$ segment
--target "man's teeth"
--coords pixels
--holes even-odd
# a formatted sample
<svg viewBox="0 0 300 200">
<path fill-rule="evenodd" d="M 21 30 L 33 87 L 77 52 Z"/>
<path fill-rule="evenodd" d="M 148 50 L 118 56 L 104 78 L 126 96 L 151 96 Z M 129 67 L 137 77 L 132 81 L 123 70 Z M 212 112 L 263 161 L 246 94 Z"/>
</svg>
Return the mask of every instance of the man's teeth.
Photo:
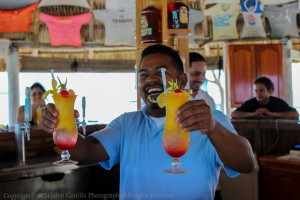
<svg viewBox="0 0 300 200">
<path fill-rule="evenodd" d="M 159 93 L 163 90 L 160 88 L 152 88 L 148 90 L 148 94 L 155 93 Z"/>
</svg>

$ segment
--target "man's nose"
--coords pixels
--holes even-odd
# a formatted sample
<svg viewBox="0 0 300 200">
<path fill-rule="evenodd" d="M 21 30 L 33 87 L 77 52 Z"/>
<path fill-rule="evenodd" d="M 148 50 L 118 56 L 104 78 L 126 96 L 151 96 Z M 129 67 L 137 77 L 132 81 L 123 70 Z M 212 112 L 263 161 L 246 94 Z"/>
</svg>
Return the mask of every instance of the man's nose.
<svg viewBox="0 0 300 200">
<path fill-rule="evenodd" d="M 149 75 L 146 80 L 146 82 L 159 81 L 161 77 L 160 75 L 154 74 L 149 74 Z"/>
</svg>

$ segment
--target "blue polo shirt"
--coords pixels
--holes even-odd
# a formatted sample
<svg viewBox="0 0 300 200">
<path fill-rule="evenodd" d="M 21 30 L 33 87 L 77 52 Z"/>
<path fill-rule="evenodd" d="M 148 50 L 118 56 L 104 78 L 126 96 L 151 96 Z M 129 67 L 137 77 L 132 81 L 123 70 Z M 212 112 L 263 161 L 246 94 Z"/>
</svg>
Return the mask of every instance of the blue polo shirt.
<svg viewBox="0 0 300 200">
<path fill-rule="evenodd" d="M 106 169 L 110 169 L 116 164 L 120 162 L 120 199 L 185 199 L 194 200 L 192 199 L 210 200 L 214 199 L 215 190 L 217 185 L 221 167 L 224 167 L 215 149 L 206 135 L 201 134 L 198 130 L 190 133 L 190 145 L 188 151 L 180 158 L 183 169 L 189 170 L 189 174 L 167 174 L 162 171 L 171 168 L 171 164 L 172 158 L 165 152 L 162 142 L 163 126 L 157 127 L 152 119 L 146 113 L 146 109 L 140 111 L 123 114 L 114 120 L 103 130 L 96 132 L 92 135 L 100 141 L 106 150 L 111 159 L 99 163 Z M 215 119 L 227 128 L 236 133 L 228 117 L 219 111 L 213 110 L 212 112 Z M 234 177 L 239 174 L 231 169 L 224 168 L 229 177 Z"/>
</svg>

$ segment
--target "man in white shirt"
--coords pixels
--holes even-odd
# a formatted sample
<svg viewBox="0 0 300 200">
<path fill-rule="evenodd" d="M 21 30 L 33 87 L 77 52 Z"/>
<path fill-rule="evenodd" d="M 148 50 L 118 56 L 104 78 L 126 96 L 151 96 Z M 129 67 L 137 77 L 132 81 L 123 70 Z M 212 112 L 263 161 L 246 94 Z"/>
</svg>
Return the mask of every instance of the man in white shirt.
<svg viewBox="0 0 300 200">
<path fill-rule="evenodd" d="M 193 99 L 203 99 L 210 107 L 213 111 L 215 108 L 215 103 L 212 97 L 206 92 L 200 89 L 200 87 L 204 82 L 206 78 L 205 77 L 206 72 L 207 68 L 206 62 L 203 56 L 200 54 L 196 52 L 191 52 L 189 53 L 190 73 L 190 88 L 192 89 L 192 93 Z"/>
<path fill-rule="evenodd" d="M 190 74 L 190 87 L 192 91 L 192 96 L 194 100 L 201 99 L 205 100 L 206 104 L 209 105 L 211 110 L 215 110 L 215 103 L 213 99 L 207 92 L 200 89 L 200 87 L 204 82 L 206 78 L 205 77 L 207 67 L 205 59 L 202 55 L 196 52 L 190 52 L 189 54 Z M 215 197 L 214 200 L 220 200 L 222 199 L 221 194 L 221 190 L 219 184 L 218 185 L 215 193 Z"/>
</svg>

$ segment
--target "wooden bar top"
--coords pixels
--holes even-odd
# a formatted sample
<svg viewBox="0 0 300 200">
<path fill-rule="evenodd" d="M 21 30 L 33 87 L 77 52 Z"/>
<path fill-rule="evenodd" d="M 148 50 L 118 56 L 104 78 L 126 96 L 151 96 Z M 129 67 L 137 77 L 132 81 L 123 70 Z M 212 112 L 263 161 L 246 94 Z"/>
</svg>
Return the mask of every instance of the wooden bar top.
<svg viewBox="0 0 300 200">
<path fill-rule="evenodd" d="M 300 121 L 296 120 L 280 119 L 236 119 L 232 118 L 231 121 L 235 128 L 238 129 L 269 129 L 274 130 L 278 129 L 283 130 L 299 130 L 300 132 Z"/>
<path fill-rule="evenodd" d="M 293 200 L 299 199 L 300 193 L 300 161 L 290 160 L 286 159 L 286 154 L 281 154 L 277 155 L 264 156 L 259 158 L 260 170 L 259 174 L 260 178 L 260 199 L 267 200 L 280 200 L 284 199 Z"/>
<path fill-rule="evenodd" d="M 232 118 L 231 121 L 233 125 L 237 131 L 239 135 L 243 136 L 248 139 L 254 151 L 257 153 L 258 157 L 275 154 L 286 153 L 292 148 L 295 143 L 300 143 L 300 123 L 298 120 L 278 119 L 236 119 Z"/>
<path fill-rule="evenodd" d="M 87 168 L 98 165 L 98 163 L 94 163 L 90 165 L 74 165 L 56 166 L 51 163 L 55 161 L 60 160 L 60 155 L 57 154 L 54 149 L 55 145 L 52 138 L 52 134 L 46 132 L 39 128 L 35 127 L 31 127 L 30 134 L 30 141 L 25 143 L 26 151 L 26 165 L 17 165 L 15 136 L 15 132 L 0 132 L 0 161 L 1 159 L 0 168 L 0 183 L 3 182 L 21 179 L 47 175 L 47 174 L 58 173 L 70 173 L 75 170 L 83 168 Z M 96 124 L 94 125 L 86 125 L 86 131 L 87 135 L 99 130 L 105 128 L 106 124 Z M 82 134 L 82 127 L 80 127 L 78 131 Z"/>
<path fill-rule="evenodd" d="M 290 159 L 287 158 L 288 154 L 286 155 L 274 155 L 264 156 L 259 158 L 259 162 L 261 165 L 268 166 L 282 166 L 280 167 L 287 166 L 294 166 L 298 168 L 296 169 L 300 169 L 300 160 Z"/>
</svg>

